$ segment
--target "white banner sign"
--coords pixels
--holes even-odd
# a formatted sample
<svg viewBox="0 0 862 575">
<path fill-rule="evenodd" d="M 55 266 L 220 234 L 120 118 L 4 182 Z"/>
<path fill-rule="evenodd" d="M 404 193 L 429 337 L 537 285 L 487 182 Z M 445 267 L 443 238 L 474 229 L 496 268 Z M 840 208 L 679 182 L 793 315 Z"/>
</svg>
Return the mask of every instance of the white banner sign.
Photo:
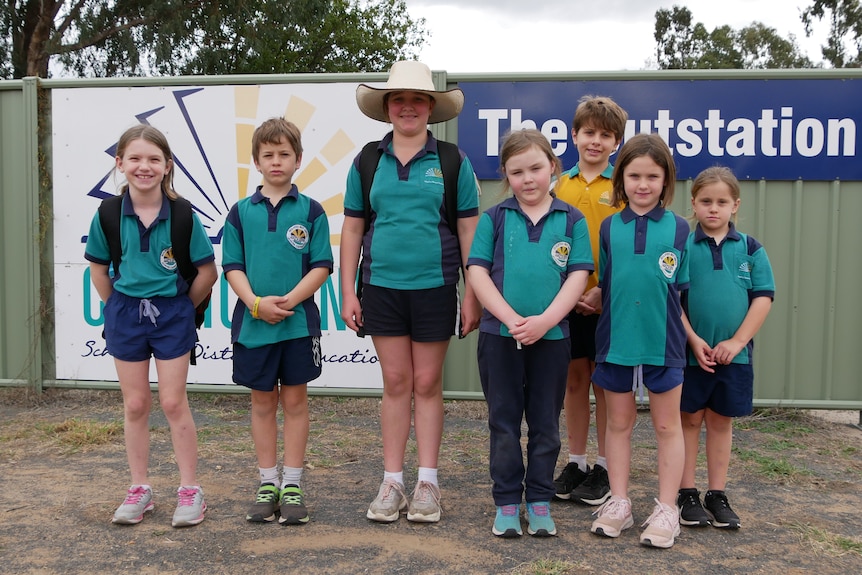
<svg viewBox="0 0 862 575">
<path fill-rule="evenodd" d="M 252 193 L 261 182 L 251 157 L 251 136 L 255 127 L 270 117 L 283 116 L 300 126 L 304 148 L 302 168 L 294 179 L 301 192 L 321 202 L 329 217 L 336 266 L 342 219 L 344 186 L 348 167 L 365 142 L 382 138 L 388 127 L 361 114 L 355 103 L 356 84 L 287 84 L 283 85 L 56 89 L 52 91 L 54 238 L 57 379 L 117 381 L 113 360 L 104 349 L 101 302 L 90 281 L 88 264 L 83 256 L 90 222 L 104 196 L 116 193 L 122 180 L 113 170 L 115 144 L 123 131 L 140 122 L 155 126 L 166 134 L 176 160 L 174 184 L 178 192 L 193 203 L 213 242 L 218 265 L 221 261 L 221 235 L 226 215 L 235 201 Z M 337 269 L 315 297 L 322 314 L 323 376 L 309 385 L 313 387 L 382 389 L 377 357 L 370 338 L 360 339 L 340 321 L 340 293 Z M 196 350 L 197 366 L 189 368 L 191 383 L 231 384 L 230 318 L 237 299 L 222 276 L 214 288 L 209 317 L 199 332 L 200 340 Z M 156 381 L 154 367 L 150 379 Z"/>
</svg>

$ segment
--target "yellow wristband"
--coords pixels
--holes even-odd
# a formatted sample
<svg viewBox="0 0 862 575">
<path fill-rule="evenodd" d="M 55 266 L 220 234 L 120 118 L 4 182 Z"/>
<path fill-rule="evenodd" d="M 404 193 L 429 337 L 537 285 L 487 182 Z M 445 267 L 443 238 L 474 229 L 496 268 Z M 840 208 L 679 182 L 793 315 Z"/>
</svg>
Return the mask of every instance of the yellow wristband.
<svg viewBox="0 0 862 575">
<path fill-rule="evenodd" d="M 254 319 L 259 319 L 259 306 L 261 299 L 259 295 L 257 298 L 256 296 L 251 312 L 251 314 Z"/>
</svg>

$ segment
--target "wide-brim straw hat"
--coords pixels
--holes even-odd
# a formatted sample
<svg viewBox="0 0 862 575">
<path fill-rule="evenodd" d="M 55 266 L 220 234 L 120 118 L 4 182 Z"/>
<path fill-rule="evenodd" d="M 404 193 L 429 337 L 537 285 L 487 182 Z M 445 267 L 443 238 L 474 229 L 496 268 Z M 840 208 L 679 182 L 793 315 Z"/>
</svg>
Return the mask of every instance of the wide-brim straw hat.
<svg viewBox="0 0 862 575">
<path fill-rule="evenodd" d="M 429 95 L 435 102 L 429 118 L 429 123 L 437 123 L 449 120 L 457 116 L 463 108 L 464 100 L 463 92 L 459 88 L 443 91 L 436 90 L 432 78 L 431 70 L 423 63 L 416 61 L 400 61 L 393 64 L 385 88 L 376 88 L 362 83 L 357 87 L 356 98 L 358 106 L 365 115 L 373 119 L 383 122 L 390 122 L 384 103 L 385 96 L 391 92 L 407 91 L 419 92 Z"/>
</svg>

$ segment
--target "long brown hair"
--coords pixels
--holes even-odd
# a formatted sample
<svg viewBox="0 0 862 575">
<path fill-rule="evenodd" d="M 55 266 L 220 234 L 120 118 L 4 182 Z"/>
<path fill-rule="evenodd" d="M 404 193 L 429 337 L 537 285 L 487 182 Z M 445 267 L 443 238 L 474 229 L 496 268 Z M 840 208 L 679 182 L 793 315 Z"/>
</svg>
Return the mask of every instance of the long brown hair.
<svg viewBox="0 0 862 575">
<path fill-rule="evenodd" d="M 173 178 L 174 174 L 173 165 L 173 156 L 166 137 L 161 131 L 152 126 L 144 124 L 140 124 L 128 129 L 122 134 L 117 144 L 116 153 L 116 157 L 122 159 L 128 146 L 132 141 L 140 139 L 150 143 L 158 147 L 165 156 L 166 166 L 170 166 L 171 169 L 166 173 L 161 183 L 161 191 L 171 200 L 175 200 L 179 196 L 173 188 Z M 121 187 L 120 192 L 122 194 L 128 192 L 128 182 Z"/>
</svg>

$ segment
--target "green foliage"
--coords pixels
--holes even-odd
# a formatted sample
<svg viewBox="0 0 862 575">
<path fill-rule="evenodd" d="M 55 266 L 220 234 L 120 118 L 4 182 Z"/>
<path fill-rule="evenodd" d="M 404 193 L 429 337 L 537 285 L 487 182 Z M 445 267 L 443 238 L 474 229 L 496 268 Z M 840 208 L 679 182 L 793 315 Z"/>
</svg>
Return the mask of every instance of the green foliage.
<svg viewBox="0 0 862 575">
<path fill-rule="evenodd" d="M 687 8 L 674 5 L 671 9 L 659 9 L 655 14 L 655 35 L 657 64 L 660 69 L 730 69 L 809 68 L 814 65 L 800 50 L 793 35 L 783 38 L 774 29 L 757 22 L 737 31 L 726 25 L 717 27 L 710 33 L 702 23 L 695 23 L 691 12 Z"/>
<path fill-rule="evenodd" d="M 826 45 L 821 47 L 823 58 L 835 68 L 856 68 L 862 66 L 862 8 L 858 0 L 815 0 L 814 4 L 802 11 L 802 19 L 807 35 L 811 34 L 813 24 L 815 20 L 820 21 L 828 17 L 830 27 Z"/>
<path fill-rule="evenodd" d="M 0 4 L 0 78 L 36 75 L 47 78 L 52 57 L 74 75 L 85 77 L 153 75 L 384 71 L 396 60 L 414 58 L 424 42 L 424 19 L 410 19 L 404 0 L 222 0 L 218 1 L 158 0 L 92 1 L 78 0 L 22 0 Z"/>
</svg>

